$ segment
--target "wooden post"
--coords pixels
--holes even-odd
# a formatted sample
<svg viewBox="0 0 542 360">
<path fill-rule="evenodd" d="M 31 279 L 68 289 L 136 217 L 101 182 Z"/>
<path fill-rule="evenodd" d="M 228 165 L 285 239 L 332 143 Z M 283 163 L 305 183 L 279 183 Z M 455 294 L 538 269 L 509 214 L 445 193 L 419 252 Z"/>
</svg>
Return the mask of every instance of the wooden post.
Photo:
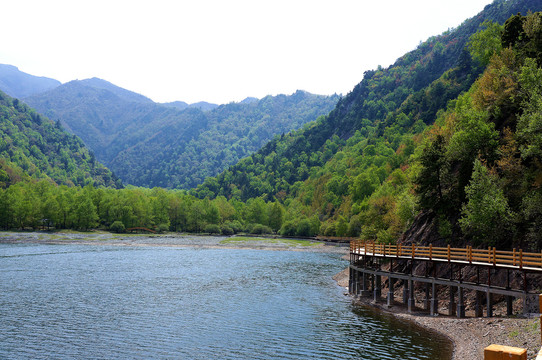
<svg viewBox="0 0 542 360">
<path fill-rule="evenodd" d="M 425 289 L 424 308 L 424 310 L 428 311 L 430 308 L 430 299 L 431 283 L 425 283 L 426 288 Z"/>
<path fill-rule="evenodd" d="M 463 294 L 463 290 L 460 285 L 459 287 L 458 285 L 458 293 L 457 312 L 457 317 L 460 318 L 464 318 L 465 316 L 465 307 Z"/>
<path fill-rule="evenodd" d="M 432 242 L 429 246 L 429 259 L 432 260 Z"/>
<path fill-rule="evenodd" d="M 394 278 L 388 277 L 389 283 L 389 290 L 387 296 L 387 304 L 388 308 L 392 306 L 394 301 Z"/>
<path fill-rule="evenodd" d="M 432 282 L 431 287 L 431 291 L 430 310 L 430 315 L 435 316 L 439 315 L 438 314 L 438 301 L 437 294 L 436 283 L 434 282 Z"/>
<path fill-rule="evenodd" d="M 483 315 L 482 301 L 482 297 L 483 293 L 480 291 L 476 290 L 475 311 L 475 317 L 482 317 Z"/>
<path fill-rule="evenodd" d="M 521 248 L 519 250 L 519 265 L 520 269 L 523 268 L 523 252 Z"/>
<path fill-rule="evenodd" d="M 506 296 L 507 314 L 507 316 L 509 316 L 513 315 L 513 301 L 514 297 L 510 296 Z"/>
<path fill-rule="evenodd" d="M 493 247 L 493 264 L 495 267 L 496 263 L 496 249 L 497 248 Z"/>
<path fill-rule="evenodd" d="M 408 281 L 409 283 L 409 291 L 408 302 L 407 307 L 408 313 L 413 313 L 415 309 L 415 303 L 414 282 L 411 277 Z"/>
<path fill-rule="evenodd" d="M 451 260 L 451 248 L 449 244 L 448 243 L 447 250 L 447 259 L 449 263 Z"/>
<path fill-rule="evenodd" d="M 412 244 L 412 259 L 416 258 L 415 257 L 415 246 L 413 242 Z"/>
<path fill-rule="evenodd" d="M 380 299 L 381 295 L 381 275 L 375 275 L 373 293 L 373 298 L 374 302 L 376 302 Z"/>
<path fill-rule="evenodd" d="M 409 292 L 408 280 L 403 280 L 403 304 L 407 305 L 408 304 Z"/>
<path fill-rule="evenodd" d="M 542 313 L 542 295 L 541 293 L 539 296 L 539 312 Z M 541 332 L 541 341 L 542 339 L 542 314 L 540 316 L 540 322 L 541 328 L 540 326 Z"/>
<path fill-rule="evenodd" d="M 489 289 L 488 290 L 486 293 L 487 307 L 486 312 L 487 310 L 487 317 L 493 317 L 493 308 L 492 297 L 490 292 Z"/>
<path fill-rule="evenodd" d="M 454 286 L 450 285 L 449 288 L 449 299 L 448 314 L 449 316 L 453 316 L 455 312 L 456 308 L 455 300 L 455 296 L 454 292 L 455 292 Z"/>
</svg>

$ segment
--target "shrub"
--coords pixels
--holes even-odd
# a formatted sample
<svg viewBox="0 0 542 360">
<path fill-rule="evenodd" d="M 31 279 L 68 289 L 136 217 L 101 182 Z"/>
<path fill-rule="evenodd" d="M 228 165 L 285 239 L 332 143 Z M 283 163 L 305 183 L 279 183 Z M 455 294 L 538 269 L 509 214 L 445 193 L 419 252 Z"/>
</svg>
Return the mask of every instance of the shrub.
<svg viewBox="0 0 542 360">
<path fill-rule="evenodd" d="M 115 221 L 109 226 L 110 231 L 118 233 L 124 233 L 125 231 L 125 225 L 120 221 Z"/>
<path fill-rule="evenodd" d="M 156 230 L 157 230 L 158 233 L 161 233 L 169 231 L 169 225 L 165 223 L 161 223 L 163 224 L 159 224 Z"/>
<path fill-rule="evenodd" d="M 219 225 L 215 224 L 209 224 L 205 226 L 204 231 L 205 233 L 214 234 L 219 234 L 221 233 L 221 229 Z"/>
<path fill-rule="evenodd" d="M 299 236 L 309 237 L 315 235 L 312 233 L 311 224 L 309 220 L 310 219 L 303 219 L 299 221 L 299 222 L 296 229 L 296 235 Z"/>
<path fill-rule="evenodd" d="M 234 230 L 230 227 L 226 225 L 224 225 L 221 227 L 221 231 L 223 235 L 232 235 L 234 234 Z"/>
<path fill-rule="evenodd" d="M 228 221 L 224 223 L 224 226 L 226 226 L 232 229 L 234 233 L 238 233 L 243 230 L 243 226 L 238 220 L 234 220 L 232 221 Z"/>
<path fill-rule="evenodd" d="M 255 234 L 272 234 L 273 232 L 273 231 L 270 227 L 260 224 L 255 224 L 252 229 L 252 233 Z"/>
<path fill-rule="evenodd" d="M 286 236 L 295 236 L 297 228 L 297 224 L 293 221 L 289 221 L 285 223 L 284 223 L 281 228 L 279 232 L 281 235 Z"/>
</svg>

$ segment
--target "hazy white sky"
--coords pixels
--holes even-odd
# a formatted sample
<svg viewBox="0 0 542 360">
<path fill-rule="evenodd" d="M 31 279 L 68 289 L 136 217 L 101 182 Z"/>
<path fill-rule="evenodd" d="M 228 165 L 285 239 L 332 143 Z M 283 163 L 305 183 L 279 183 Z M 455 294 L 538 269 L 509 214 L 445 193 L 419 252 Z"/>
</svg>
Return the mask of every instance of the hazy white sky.
<svg viewBox="0 0 542 360">
<path fill-rule="evenodd" d="M 267 0 L 148 0 L 16 0 L 2 3 L 0 63 L 15 65 L 22 71 L 35 75 L 51 77 L 64 82 L 92 77 L 98 77 L 161 102 L 180 100 L 188 102 L 207 101 L 217 103 L 240 101 L 248 96 L 261 97 L 271 94 L 289 94 L 299 89 L 319 94 L 348 93 L 362 78 L 363 72 L 381 65 L 385 67 L 429 37 L 457 26 L 483 9 L 492 0 Z"/>
</svg>

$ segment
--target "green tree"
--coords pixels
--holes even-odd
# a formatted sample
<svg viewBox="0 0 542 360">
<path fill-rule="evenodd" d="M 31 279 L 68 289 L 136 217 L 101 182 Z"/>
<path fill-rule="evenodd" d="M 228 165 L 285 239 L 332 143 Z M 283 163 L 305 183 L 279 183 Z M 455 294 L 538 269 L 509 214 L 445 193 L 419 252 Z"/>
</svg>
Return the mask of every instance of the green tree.
<svg viewBox="0 0 542 360">
<path fill-rule="evenodd" d="M 94 228 L 97 224 L 98 218 L 97 209 L 92 200 L 92 198 L 88 191 L 81 191 L 77 197 L 77 205 L 75 208 L 75 215 L 77 226 L 77 228 L 85 231 Z"/>
<path fill-rule="evenodd" d="M 489 62 L 490 58 L 495 54 L 500 52 L 502 48 L 501 40 L 501 36 L 504 26 L 490 21 L 485 21 L 479 26 L 483 29 L 472 35 L 469 39 L 468 47 L 472 58 L 485 67 Z"/>
<path fill-rule="evenodd" d="M 538 67 L 535 59 L 527 58 L 524 65 L 521 69 L 520 80 L 521 89 L 524 94 L 524 110 L 519 118 L 517 126 L 517 134 L 521 142 L 520 150 L 523 158 L 534 157 L 542 161 L 542 69 Z"/>
<path fill-rule="evenodd" d="M 269 205 L 269 216 L 268 214 L 269 221 L 269 225 L 276 233 L 281 228 L 283 223 L 285 211 L 283 206 L 277 201 L 274 202 L 270 204 Z"/>
<path fill-rule="evenodd" d="M 467 201 L 463 206 L 461 212 L 462 217 L 459 220 L 462 231 L 478 245 L 489 245 L 502 247 L 510 236 L 512 229 L 512 213 L 502 190 L 499 186 L 497 177 L 491 174 L 487 168 L 477 158 L 474 163 L 474 168 L 471 181 L 466 188 Z"/>
<path fill-rule="evenodd" d="M 446 186 L 445 176 L 447 171 L 447 159 L 445 155 L 446 151 L 444 136 L 438 134 L 433 141 L 428 144 L 424 149 L 419 159 L 421 165 L 421 169 L 415 180 L 416 188 L 415 188 L 420 200 L 419 202 L 422 208 L 431 209 L 429 208 L 438 209 L 444 205 L 444 190 Z"/>
</svg>

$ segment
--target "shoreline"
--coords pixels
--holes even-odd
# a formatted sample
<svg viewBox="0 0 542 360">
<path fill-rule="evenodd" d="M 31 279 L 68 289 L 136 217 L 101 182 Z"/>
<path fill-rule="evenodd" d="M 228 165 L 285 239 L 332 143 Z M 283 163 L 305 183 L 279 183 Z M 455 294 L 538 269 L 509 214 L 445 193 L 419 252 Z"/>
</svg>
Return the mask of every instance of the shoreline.
<svg viewBox="0 0 542 360">
<path fill-rule="evenodd" d="M 421 309 L 421 305 L 417 304 L 419 310 L 412 314 L 407 313 L 405 306 L 398 302 L 391 308 L 387 307 L 384 299 L 375 303 L 371 297 L 363 298 L 355 298 L 345 293 L 352 298 L 354 305 L 366 307 L 387 313 L 399 319 L 413 323 L 450 340 L 453 349 L 451 360 L 468 360 L 483 359 L 483 349 L 492 344 L 506 345 L 528 349 L 528 359 L 535 359 L 541 346 L 540 323 L 539 318 L 507 317 L 497 316 L 490 318 L 476 318 L 471 316 L 461 319 L 441 314 L 435 317 L 429 315 Z M 115 234 L 97 231 L 88 233 L 72 232 L 0 232 L 0 244 L 45 244 L 49 245 L 68 244 L 118 246 L 140 246 L 185 247 L 213 249 L 236 249 L 278 251 L 299 251 L 335 253 L 344 256 L 348 254 L 348 247 L 322 242 L 315 242 L 309 246 L 301 245 L 290 239 L 273 239 L 249 238 L 245 240 L 223 242 L 230 237 L 175 234 L 148 235 L 144 234 Z M 338 286 L 348 289 L 348 268 L 333 277 Z M 496 304 L 496 308 L 503 307 L 503 304 Z M 397 300 L 401 290 L 397 288 Z M 503 313 L 497 309 L 496 314 Z"/>
<path fill-rule="evenodd" d="M 483 349 L 492 344 L 505 345 L 527 349 L 527 358 L 535 360 L 541 346 L 540 321 L 538 317 L 534 318 L 496 316 L 489 318 L 485 317 L 477 318 L 467 312 L 468 317 L 461 319 L 440 313 L 436 316 L 431 316 L 421 308 L 421 304 L 417 303 L 417 310 L 413 314 L 407 313 L 407 307 L 396 301 L 393 307 L 388 308 L 384 299 L 375 303 L 371 297 L 354 297 L 350 295 L 355 305 L 373 308 L 392 315 L 399 319 L 411 322 L 447 338 L 451 341 L 453 348 L 452 360 L 472 360 L 483 359 Z M 348 291 L 348 268 L 333 277 L 339 285 Z M 497 309 L 496 313 L 506 313 L 505 304 L 494 304 Z M 399 295 L 400 288 L 396 294 Z"/>
<path fill-rule="evenodd" d="M 116 234 L 103 231 L 79 232 L 64 231 L 58 232 L 20 232 L 0 231 L 0 244 L 37 244 L 60 245 L 64 244 L 83 245 L 129 246 L 184 247 L 215 249 L 237 249 L 279 251 L 294 251 L 325 252 L 343 254 L 348 253 L 348 247 L 332 243 L 294 239 L 252 237 L 250 236 L 243 237 L 237 241 L 235 237 L 215 235 L 198 235 L 171 233 L 159 234 Z"/>
</svg>

